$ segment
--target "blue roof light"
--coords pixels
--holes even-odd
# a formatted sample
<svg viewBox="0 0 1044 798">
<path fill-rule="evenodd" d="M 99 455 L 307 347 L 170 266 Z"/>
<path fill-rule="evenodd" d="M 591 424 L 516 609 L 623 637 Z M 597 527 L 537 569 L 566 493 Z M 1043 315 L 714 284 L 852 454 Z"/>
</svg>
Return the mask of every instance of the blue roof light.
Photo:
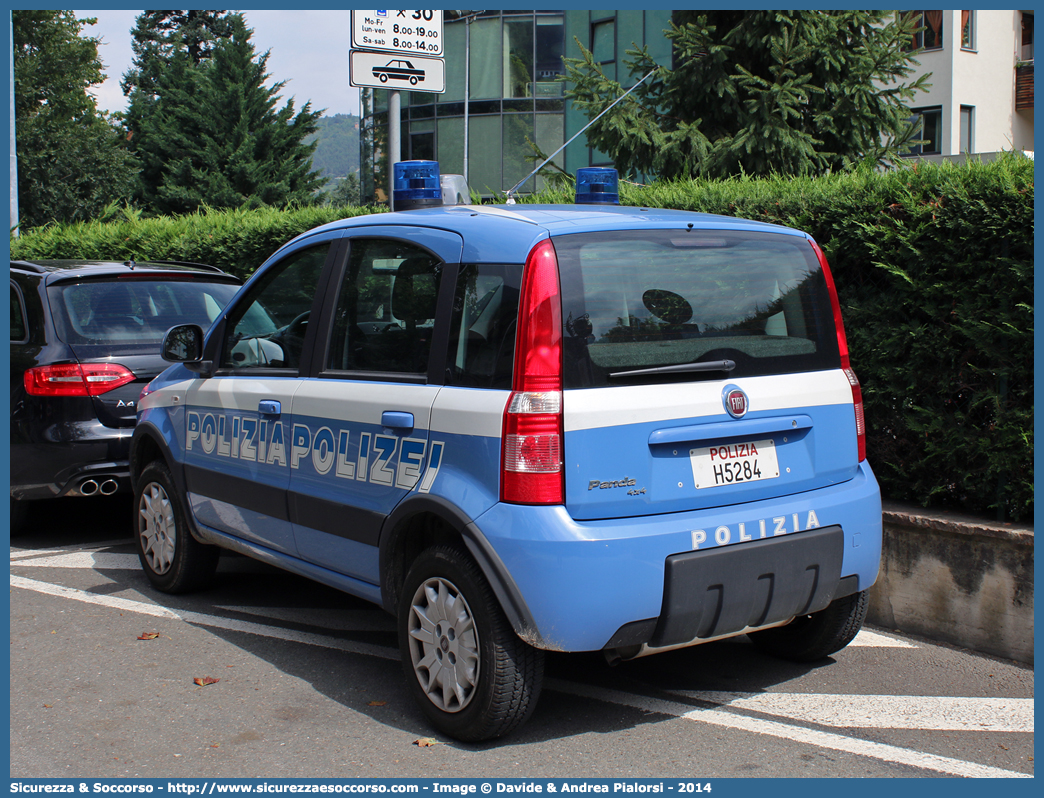
<svg viewBox="0 0 1044 798">
<path fill-rule="evenodd" d="M 394 164 L 393 195 L 393 209 L 397 211 L 442 205 L 442 191 L 440 183 L 439 165 L 437 161 L 419 160 L 399 161 Z"/>
<path fill-rule="evenodd" d="M 603 167 L 589 167 L 577 169 L 575 204 L 619 204 L 618 181 L 618 174 L 615 169 Z"/>
</svg>

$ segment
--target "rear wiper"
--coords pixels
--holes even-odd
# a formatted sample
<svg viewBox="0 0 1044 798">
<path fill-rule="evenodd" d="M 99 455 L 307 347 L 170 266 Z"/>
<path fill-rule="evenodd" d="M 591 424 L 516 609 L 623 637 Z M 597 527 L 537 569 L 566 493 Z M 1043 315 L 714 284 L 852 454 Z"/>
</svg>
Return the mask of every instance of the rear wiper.
<svg viewBox="0 0 1044 798">
<path fill-rule="evenodd" d="M 731 372 L 736 366 L 735 360 L 722 360 L 682 364 L 610 373 L 608 377 L 612 378 L 658 374 L 715 371 Z"/>
</svg>

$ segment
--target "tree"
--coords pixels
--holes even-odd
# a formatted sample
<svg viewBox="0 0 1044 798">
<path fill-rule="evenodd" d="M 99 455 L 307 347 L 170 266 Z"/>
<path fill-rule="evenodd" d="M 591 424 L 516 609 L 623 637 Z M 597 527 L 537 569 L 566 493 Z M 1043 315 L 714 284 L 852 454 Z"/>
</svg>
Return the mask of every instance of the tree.
<svg viewBox="0 0 1044 798">
<path fill-rule="evenodd" d="M 211 57 L 217 40 L 232 37 L 234 24 L 228 11 L 206 10 L 146 11 L 137 17 L 135 27 L 132 32 L 133 67 L 124 75 L 121 86 L 125 95 L 130 95 L 136 88 L 148 93 L 154 93 L 157 79 L 164 66 L 179 48 L 185 48 L 193 64 L 198 65 Z"/>
<path fill-rule="evenodd" d="M 318 129 L 315 138 L 317 145 L 313 158 L 313 167 L 325 177 L 336 178 L 358 172 L 360 165 L 360 117 L 349 114 L 336 114 L 318 119 Z"/>
<path fill-rule="evenodd" d="M 335 207 L 340 207 L 352 205 L 358 205 L 360 202 L 360 184 L 358 174 L 351 174 L 337 181 L 337 185 L 328 194 L 328 204 Z"/>
<path fill-rule="evenodd" d="M 632 84 L 652 70 L 656 73 L 587 131 L 588 144 L 608 154 L 624 173 L 644 173 L 667 179 L 701 176 L 720 177 L 735 174 L 822 174 L 867 159 L 890 161 L 916 134 L 907 103 L 927 87 L 925 75 L 912 82 L 903 82 L 913 69 L 915 52 L 911 49 L 913 22 L 886 12 L 848 11 L 677 11 L 666 34 L 673 46 L 673 68 L 656 64 L 646 49 L 628 51 Z M 583 46 L 581 59 L 566 58 L 568 97 L 592 119 L 625 91 L 621 84 L 606 77 Z"/>
<path fill-rule="evenodd" d="M 162 58 L 163 64 L 139 64 L 139 73 L 156 75 L 151 93 L 140 85 L 131 91 L 127 119 L 132 145 L 142 163 L 140 197 L 147 210 L 158 213 L 188 213 L 202 206 L 229 208 L 312 203 L 314 192 L 326 182 L 312 170 L 311 157 L 316 145 L 303 143 L 315 131 L 321 112 L 311 112 L 309 102 L 295 115 L 293 99 L 277 110 L 278 94 L 285 82 L 266 87 L 268 53 L 257 55 L 250 41 L 251 33 L 241 14 L 229 15 L 232 36 L 215 40 L 207 58 L 197 62 L 187 45 L 172 46 Z"/>
<path fill-rule="evenodd" d="M 130 197 L 137 165 L 126 148 L 116 120 L 100 113 L 88 89 L 104 80 L 95 38 L 81 37 L 81 28 L 95 23 L 95 19 L 77 20 L 72 11 L 26 10 L 12 12 L 14 59 L 16 150 L 18 163 L 19 225 L 28 228 L 55 221 L 66 222 L 92 218 L 113 202 Z"/>
</svg>

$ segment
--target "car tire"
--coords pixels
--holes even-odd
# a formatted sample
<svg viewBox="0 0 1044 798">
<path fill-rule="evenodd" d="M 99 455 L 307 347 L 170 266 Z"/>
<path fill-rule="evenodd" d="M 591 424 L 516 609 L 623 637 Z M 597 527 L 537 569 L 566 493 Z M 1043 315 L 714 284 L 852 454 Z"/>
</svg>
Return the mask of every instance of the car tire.
<svg viewBox="0 0 1044 798">
<path fill-rule="evenodd" d="M 398 615 L 400 653 L 411 692 L 432 725 L 441 732 L 463 742 L 477 742 L 503 736 L 523 724 L 535 708 L 543 681 L 544 652 L 532 647 L 518 637 L 507 620 L 486 580 L 472 560 L 455 547 L 437 546 L 422 552 L 412 564 L 404 584 Z"/>
<path fill-rule="evenodd" d="M 199 543 L 190 534 L 184 507 L 169 470 L 163 461 L 153 461 L 146 466 L 137 480 L 135 495 L 135 519 L 134 536 L 136 549 L 143 569 L 151 584 L 162 592 L 173 594 L 187 592 L 204 586 L 214 574 L 220 554 L 220 548 Z"/>
<path fill-rule="evenodd" d="M 868 590 L 837 599 L 820 612 L 798 617 L 785 626 L 749 633 L 749 637 L 760 650 L 771 655 L 797 662 L 812 662 L 828 656 L 842 649 L 852 641 L 863 625 L 868 607 Z"/>
</svg>

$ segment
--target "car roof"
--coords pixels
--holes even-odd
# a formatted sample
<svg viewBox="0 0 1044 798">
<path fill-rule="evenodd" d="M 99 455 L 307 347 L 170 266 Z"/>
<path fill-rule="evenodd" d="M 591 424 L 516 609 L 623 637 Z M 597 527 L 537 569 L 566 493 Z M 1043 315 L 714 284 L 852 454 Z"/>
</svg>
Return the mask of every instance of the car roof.
<svg viewBox="0 0 1044 798">
<path fill-rule="evenodd" d="M 696 212 L 613 205 L 554 205 L 517 204 L 513 205 L 472 205 L 446 206 L 358 216 L 330 223 L 309 231 L 285 246 L 292 247 L 312 236 L 341 229 L 348 230 L 363 227 L 429 228 L 454 232 L 463 237 L 463 262 L 523 263 L 533 245 L 543 238 L 578 233 L 594 233 L 612 230 L 672 229 L 681 230 L 728 230 L 748 232 L 767 232 L 809 238 L 804 232 L 782 226 L 733 217 Z"/>
<path fill-rule="evenodd" d="M 76 259 L 36 259 L 32 260 L 11 260 L 11 271 L 40 275 L 48 283 L 79 277 L 103 277 L 133 274 L 138 275 L 155 275 L 159 280 L 177 273 L 179 275 L 198 274 L 200 279 L 210 279 L 220 282 L 241 282 L 238 278 L 215 267 L 203 264 L 177 261 L 111 261 Z"/>
</svg>

